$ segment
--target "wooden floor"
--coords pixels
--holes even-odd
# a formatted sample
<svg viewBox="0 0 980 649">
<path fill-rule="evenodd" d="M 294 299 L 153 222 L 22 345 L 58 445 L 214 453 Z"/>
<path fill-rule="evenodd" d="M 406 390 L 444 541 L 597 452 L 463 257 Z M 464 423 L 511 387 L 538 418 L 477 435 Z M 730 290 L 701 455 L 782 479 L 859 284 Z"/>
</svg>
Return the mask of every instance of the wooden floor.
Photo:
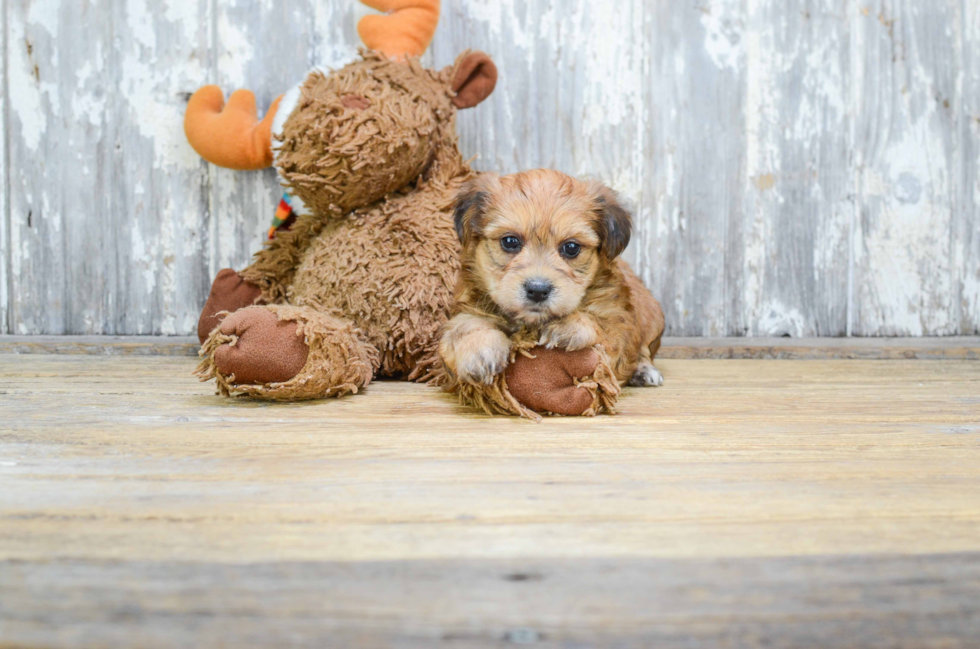
<svg viewBox="0 0 980 649">
<path fill-rule="evenodd" d="M 383 382 L 350 399 L 278 405 L 220 398 L 191 378 L 192 358 L 0 354 L 0 646 L 393 646 L 734 647 L 739 646 L 980 647 L 980 362 L 964 360 L 662 360 L 665 388 L 625 390 L 619 416 L 534 422 L 474 415 L 434 388 Z"/>
</svg>

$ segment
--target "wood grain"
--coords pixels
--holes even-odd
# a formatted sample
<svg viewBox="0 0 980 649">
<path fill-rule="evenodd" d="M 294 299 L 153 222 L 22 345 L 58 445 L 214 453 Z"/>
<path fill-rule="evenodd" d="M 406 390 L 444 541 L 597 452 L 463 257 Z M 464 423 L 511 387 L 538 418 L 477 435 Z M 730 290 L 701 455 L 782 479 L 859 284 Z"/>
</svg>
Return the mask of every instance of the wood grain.
<svg viewBox="0 0 980 649">
<path fill-rule="evenodd" d="M 113 81 L 107 58 L 112 49 L 108 5 L 7 2 L 6 54 L 9 95 L 7 142 L 9 161 L 9 208 L 5 213 L 10 234 L 9 322 L 12 333 L 61 332 L 76 330 L 102 331 L 108 315 L 105 309 L 110 292 L 103 290 L 115 266 L 100 263 L 96 255 L 112 226 L 110 197 L 102 190 L 111 174 L 112 143 L 107 134 L 108 85 Z"/>
<path fill-rule="evenodd" d="M 643 103 L 648 107 L 643 162 L 642 183 L 637 191 L 614 181 L 615 187 L 637 201 L 636 269 L 663 305 L 670 321 L 667 329 L 674 335 L 728 336 L 737 329 L 735 296 L 742 272 L 737 270 L 742 252 L 735 240 L 744 215 L 745 177 L 741 158 L 746 147 L 745 118 L 745 56 L 736 43 L 744 37 L 746 18 L 743 2 L 709 2 L 698 8 L 685 3 L 646 3 L 650 10 L 649 32 L 659 36 L 644 39 L 644 47 L 652 48 L 650 68 L 641 81 Z"/>
<path fill-rule="evenodd" d="M 13 646 L 277 644 L 364 646 L 481 646 L 532 641 L 549 646 L 718 646 L 721 637 L 738 646 L 967 646 L 976 637 L 980 581 L 980 365 L 975 361 L 662 361 L 664 389 L 627 389 L 616 417 L 550 419 L 541 424 L 473 414 L 436 389 L 402 383 L 377 383 L 350 399 L 298 404 L 268 404 L 219 398 L 189 376 L 193 358 L 0 355 L 0 639 Z"/>
<path fill-rule="evenodd" d="M 848 248 L 854 189 L 853 163 L 850 159 L 848 89 L 850 57 L 848 2 L 841 0 L 812 0 L 804 2 L 750 2 L 744 39 L 746 86 L 744 105 L 745 153 L 745 204 L 740 222 L 733 224 L 731 248 L 737 250 L 730 288 L 733 317 L 727 335 L 843 336 L 847 331 L 848 263 Z"/>
<path fill-rule="evenodd" d="M 0 114 L 0 335 L 8 334 L 9 283 L 11 256 L 9 245 L 10 212 L 8 197 L 9 182 L 8 169 L 8 141 L 6 133 L 7 129 L 9 104 L 8 100 L 9 92 L 7 78 L 7 50 L 8 30 L 7 26 L 8 14 L 5 0 L 0 3 L 0 27 L 2 31 L 0 46 Z"/>
<path fill-rule="evenodd" d="M 744 338 L 668 337 L 664 338 L 657 358 L 678 359 L 836 360 L 852 359 L 873 360 L 980 360 L 980 337 L 904 338 L 829 338 L 794 339 L 786 338 Z M 166 336 L 0 336 L 0 354 L 74 354 L 118 356 L 197 356 L 200 346 L 196 337 Z"/>
<path fill-rule="evenodd" d="M 957 202 L 952 236 L 953 258 L 952 262 L 956 278 L 953 293 L 961 296 L 955 305 L 960 332 L 967 334 L 980 333 L 980 230 L 977 226 L 977 214 L 980 201 L 980 2 L 973 0 L 963 3 L 963 18 L 960 24 L 960 36 L 962 40 L 963 84 L 959 110 L 959 134 L 963 162 L 957 181 Z"/>
<path fill-rule="evenodd" d="M 861 46 L 853 83 L 861 90 L 855 97 L 858 118 L 854 146 L 859 168 L 861 201 L 855 236 L 853 333 L 860 335 L 895 335 L 950 334 L 959 332 L 952 281 L 951 220 L 958 202 L 955 191 L 963 157 L 956 128 L 959 104 L 957 39 L 952 32 L 961 21 L 963 3 L 953 0 L 920 4 L 889 0 L 877 0 L 862 4 L 855 37 Z"/>
<path fill-rule="evenodd" d="M 980 162 L 980 17 L 975 0 L 795 0 L 705 0 L 694 4 L 627 0 L 613 12 L 585 0 L 556 4 L 547 0 L 464 0 L 447 4 L 426 63 L 441 68 L 470 46 L 493 54 L 501 73 L 497 90 L 483 105 L 460 114 L 461 149 L 479 168 L 506 173 L 541 165 L 601 178 L 621 192 L 635 208 L 637 228 L 628 256 L 665 306 L 669 333 L 676 336 L 973 335 L 980 332 L 980 210 L 977 203 Z M 273 172 L 233 173 L 202 164 L 182 139 L 181 118 L 187 95 L 204 83 L 255 90 L 262 110 L 314 65 L 341 66 L 356 52 L 356 19 L 370 10 L 339 0 L 304 0 L 288 4 L 199 0 L 161 5 L 140 0 L 8 0 L 4 5 L 5 85 L 3 223 L 0 233 L 0 332 L 15 334 L 191 334 L 214 273 L 222 267 L 241 267 L 260 245 L 279 193 Z"/>
<path fill-rule="evenodd" d="M 205 181 L 207 167 L 186 142 L 181 124 L 188 92 L 206 79 L 213 37 L 209 27 L 211 0 L 188 0 L 175 3 L 109 1 L 115 34 L 109 50 L 114 88 L 110 135 L 115 154 L 106 162 L 107 192 L 112 198 L 110 227 L 104 232 L 100 249 L 113 256 L 115 280 L 108 288 L 96 287 L 81 299 L 115 299 L 105 330 L 91 333 L 177 334 L 193 331 L 212 282 L 205 270 L 208 260 L 205 229 L 209 198 Z M 64 333 L 79 331 L 79 325 L 68 328 Z"/>
<path fill-rule="evenodd" d="M 164 647 L 190 646 L 433 647 L 473 647 L 527 645 L 538 647 L 704 648 L 721 647 L 860 647 L 864 648 L 973 647 L 980 632 L 980 555 L 972 554 L 914 556 L 866 556 L 712 559 L 533 558 L 372 562 L 268 562 L 244 564 L 204 564 L 196 562 L 106 562 L 67 558 L 41 562 L 0 562 L 0 630 L 13 643 L 66 647 L 90 645 Z"/>
</svg>

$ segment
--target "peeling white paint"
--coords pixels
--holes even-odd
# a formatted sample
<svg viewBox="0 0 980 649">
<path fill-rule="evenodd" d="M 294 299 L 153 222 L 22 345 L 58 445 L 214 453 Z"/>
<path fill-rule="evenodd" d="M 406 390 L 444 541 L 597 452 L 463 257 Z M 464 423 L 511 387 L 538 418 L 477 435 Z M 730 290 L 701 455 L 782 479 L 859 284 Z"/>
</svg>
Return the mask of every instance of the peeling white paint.
<svg viewBox="0 0 980 649">
<path fill-rule="evenodd" d="M 864 235 L 864 257 L 860 260 L 869 270 L 875 281 L 864 291 L 869 309 L 867 324 L 888 333 L 907 332 L 911 335 L 946 334 L 954 331 L 951 278 L 948 251 L 950 221 L 949 180 L 942 140 L 936 136 L 932 122 L 934 109 L 913 121 L 883 152 L 877 165 L 888 191 L 880 196 L 876 220 Z"/>
<path fill-rule="evenodd" d="M 174 206 L 172 198 L 168 197 L 162 211 L 166 216 L 161 223 L 161 229 L 159 239 L 159 251 L 156 258 L 161 261 L 153 270 L 159 275 L 160 287 L 158 300 L 161 308 L 161 321 L 159 325 L 160 333 L 164 335 L 177 335 L 175 306 L 177 301 L 176 262 L 177 257 L 176 242 L 176 233 L 174 213 Z"/>
<path fill-rule="evenodd" d="M 980 253 L 976 239 L 950 243 L 953 188 L 966 184 L 972 197 L 980 196 L 980 174 L 965 174 L 958 164 L 980 169 L 980 115 L 975 115 L 979 65 L 951 70 L 980 51 L 980 6 L 939 4 L 889 5 L 898 15 L 863 15 L 858 4 L 816 0 L 800 11 L 766 0 L 703 0 L 694 4 L 629 0 L 613 9 L 585 0 L 461 0 L 442 9 L 455 28 L 436 35 L 440 60 L 470 47 L 489 52 L 502 72 L 496 92 L 484 106 L 459 114 L 464 153 L 479 154 L 478 168 L 510 171 L 544 163 L 581 175 L 600 176 L 635 209 L 636 235 L 626 254 L 662 295 L 673 333 L 809 335 L 827 307 L 850 310 L 853 331 L 864 334 L 955 333 L 961 322 L 980 328 Z M 93 192 L 135 213 L 113 215 L 125 268 L 108 259 L 102 273 L 126 279 L 108 295 L 80 295 L 70 320 L 92 332 L 123 326 L 139 332 L 192 333 L 200 300 L 201 278 L 224 266 L 241 267 L 261 244 L 279 195 L 273 172 L 243 173 L 206 168 L 185 141 L 182 128 L 185 93 L 216 79 L 227 93 L 246 86 L 267 100 L 301 79 L 305 65 L 340 67 L 355 57 L 357 19 L 371 11 L 355 2 L 299 0 L 285 10 L 274 0 L 126 0 L 85 6 L 123 20 L 85 49 L 77 40 L 93 38 L 90 27 L 77 25 L 72 5 L 38 1 L 9 6 L 9 134 L 19 164 L 8 170 L 14 209 L 9 239 L 0 227 L 0 249 L 9 263 L 0 267 L 0 320 L 11 283 L 19 306 L 9 330 L 33 334 L 65 319 L 56 305 L 76 268 L 57 264 L 65 236 L 74 260 L 82 257 L 71 238 L 78 220 L 96 215 L 68 212 L 82 185 L 100 183 Z M 100 142 L 100 156 L 129 165 L 98 169 L 91 142 Z M 268 34 L 299 46 L 287 55 L 269 46 Z M 67 171 L 81 176 L 68 190 L 52 182 Z M 204 186 L 209 188 L 210 221 L 198 201 Z M 957 227 L 976 229 L 977 207 L 971 211 Z M 949 126 L 968 123 L 954 134 L 970 142 L 950 142 Z M 36 207 L 34 228 L 26 227 L 26 207 Z M 794 230 L 791 217 L 817 220 Z M 956 158 L 960 145 L 976 159 Z M 55 267 L 41 276 L 34 266 Z"/>
<path fill-rule="evenodd" d="M 786 306 L 776 301 L 769 301 L 762 305 L 760 318 L 756 326 L 756 335 L 771 337 L 802 337 L 806 335 L 807 327 L 807 319 L 802 312 L 795 308 Z"/>
<path fill-rule="evenodd" d="M 781 198 L 778 176 L 782 171 L 778 136 L 780 95 L 776 81 L 785 68 L 785 60 L 775 49 L 776 27 L 771 21 L 760 20 L 762 8 L 759 0 L 747 0 L 750 26 L 742 39 L 745 57 L 746 89 L 745 110 L 747 203 L 743 261 L 743 298 L 747 312 L 746 321 L 754 324 L 749 333 L 759 333 L 767 316 L 765 305 L 767 297 L 764 272 L 769 263 L 773 242 L 772 223 L 767 205 L 778 204 Z"/>
<path fill-rule="evenodd" d="M 744 44 L 743 39 L 743 31 L 744 27 L 742 10 L 743 0 L 713 0 L 702 4 L 695 9 L 701 12 L 701 24 L 704 29 L 704 51 L 718 68 L 736 70 L 741 68 Z"/>
<path fill-rule="evenodd" d="M 200 9 L 198 4 L 184 0 L 164 0 L 164 16 L 165 20 L 171 23 L 183 23 L 184 29 L 192 29 L 199 28 L 207 25 L 200 25 Z"/>
<path fill-rule="evenodd" d="M 47 129 L 47 118 L 51 105 L 50 92 L 54 86 L 42 84 L 34 72 L 37 61 L 36 57 L 40 55 L 38 48 L 41 44 L 34 35 L 38 23 L 11 21 L 9 41 L 20 45 L 7 48 L 10 54 L 7 73 L 10 92 L 10 107 L 11 115 L 18 123 L 17 132 L 29 149 L 36 151 Z M 48 32 L 53 43 L 57 33 Z M 30 53 L 27 51 L 30 42 Z"/>
<path fill-rule="evenodd" d="M 153 143 L 155 169 L 178 169 L 191 170 L 200 166 L 200 159 L 187 142 L 183 132 L 183 105 L 179 100 L 179 93 L 194 86 L 207 77 L 198 59 L 187 60 L 182 69 L 161 74 L 158 57 L 152 50 L 155 45 L 154 26 L 160 18 L 154 16 L 144 0 L 127 0 L 127 24 L 137 43 L 146 48 L 123 56 L 121 75 L 121 100 L 127 103 L 134 116 L 130 121 L 138 130 L 140 134 Z M 180 24 L 185 33 L 185 38 L 190 42 L 196 28 L 192 22 L 181 20 Z"/>
<path fill-rule="evenodd" d="M 251 42 L 252 37 L 246 32 L 241 30 L 237 24 L 231 20 L 229 13 L 221 12 L 218 16 L 218 37 L 220 44 L 218 64 L 225 82 L 235 89 L 245 88 L 247 69 L 254 56 L 254 47 Z M 290 79 L 290 83 L 296 81 Z"/>
<path fill-rule="evenodd" d="M 0 209 L 4 210 L 0 220 L 0 334 L 6 334 L 10 333 L 8 326 L 8 312 L 9 304 L 7 268 L 10 261 L 9 243 L 7 233 L 7 228 L 9 216 L 7 212 L 8 199 L 7 148 L 6 119 L 0 119 L 0 142 L 4 148 L 0 152 Z M 5 93 L 0 93 L 0 115 L 6 115 L 8 98 Z M 6 69 L 0 69 L 0 87 L 5 87 L 6 77 Z"/>
<path fill-rule="evenodd" d="M 126 18 L 129 35 L 138 43 L 150 51 L 156 50 L 156 32 L 153 15 L 151 14 L 146 0 L 126 0 Z"/>
</svg>

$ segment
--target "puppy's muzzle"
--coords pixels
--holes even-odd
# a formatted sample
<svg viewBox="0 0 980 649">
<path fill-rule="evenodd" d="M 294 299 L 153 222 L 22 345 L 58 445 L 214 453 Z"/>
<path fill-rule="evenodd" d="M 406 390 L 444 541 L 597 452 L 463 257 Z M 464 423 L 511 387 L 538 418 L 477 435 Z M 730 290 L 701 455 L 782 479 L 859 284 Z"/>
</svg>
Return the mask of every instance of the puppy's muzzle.
<svg viewBox="0 0 980 649">
<path fill-rule="evenodd" d="M 548 300 L 552 293 L 554 288 L 552 283 L 541 279 L 529 279 L 524 284 L 524 288 L 527 299 L 533 303 L 539 304 Z"/>
</svg>

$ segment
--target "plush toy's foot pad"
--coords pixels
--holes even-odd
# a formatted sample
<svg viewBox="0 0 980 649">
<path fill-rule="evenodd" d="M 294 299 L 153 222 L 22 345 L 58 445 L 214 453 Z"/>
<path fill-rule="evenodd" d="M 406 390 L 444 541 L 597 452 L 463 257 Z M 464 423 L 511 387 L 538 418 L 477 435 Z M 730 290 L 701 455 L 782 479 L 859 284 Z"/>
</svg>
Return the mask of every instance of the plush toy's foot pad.
<svg viewBox="0 0 980 649">
<path fill-rule="evenodd" d="M 213 329 L 219 325 L 223 317 L 218 315 L 226 311 L 232 313 L 242 308 L 256 304 L 261 294 L 261 289 L 257 286 L 244 280 L 237 272 L 231 269 L 223 269 L 217 275 L 212 285 L 208 299 L 199 318 L 198 331 L 199 340 L 203 344 Z"/>
<path fill-rule="evenodd" d="M 229 315 L 221 322 L 219 330 L 221 334 L 235 337 L 235 341 L 222 344 L 214 350 L 214 365 L 223 376 L 234 375 L 235 384 L 260 384 L 285 382 L 296 376 L 305 366 L 310 350 L 298 330 L 298 324 L 293 321 L 281 321 L 275 313 L 265 308 L 245 308 Z"/>
<path fill-rule="evenodd" d="M 531 358 L 519 353 L 505 371 L 507 386 L 512 396 L 525 406 L 537 412 L 548 412 L 561 415 L 581 415 L 593 405 L 593 395 L 588 389 L 576 386 L 576 379 L 584 379 L 594 373 L 599 362 L 599 355 L 591 348 L 573 352 L 557 349 L 549 349 L 539 346 L 530 350 Z"/>
<path fill-rule="evenodd" d="M 664 383 L 664 378 L 660 371 L 653 365 L 649 363 L 641 363 L 636 370 L 629 382 L 629 386 L 640 387 L 661 387 Z"/>
</svg>

